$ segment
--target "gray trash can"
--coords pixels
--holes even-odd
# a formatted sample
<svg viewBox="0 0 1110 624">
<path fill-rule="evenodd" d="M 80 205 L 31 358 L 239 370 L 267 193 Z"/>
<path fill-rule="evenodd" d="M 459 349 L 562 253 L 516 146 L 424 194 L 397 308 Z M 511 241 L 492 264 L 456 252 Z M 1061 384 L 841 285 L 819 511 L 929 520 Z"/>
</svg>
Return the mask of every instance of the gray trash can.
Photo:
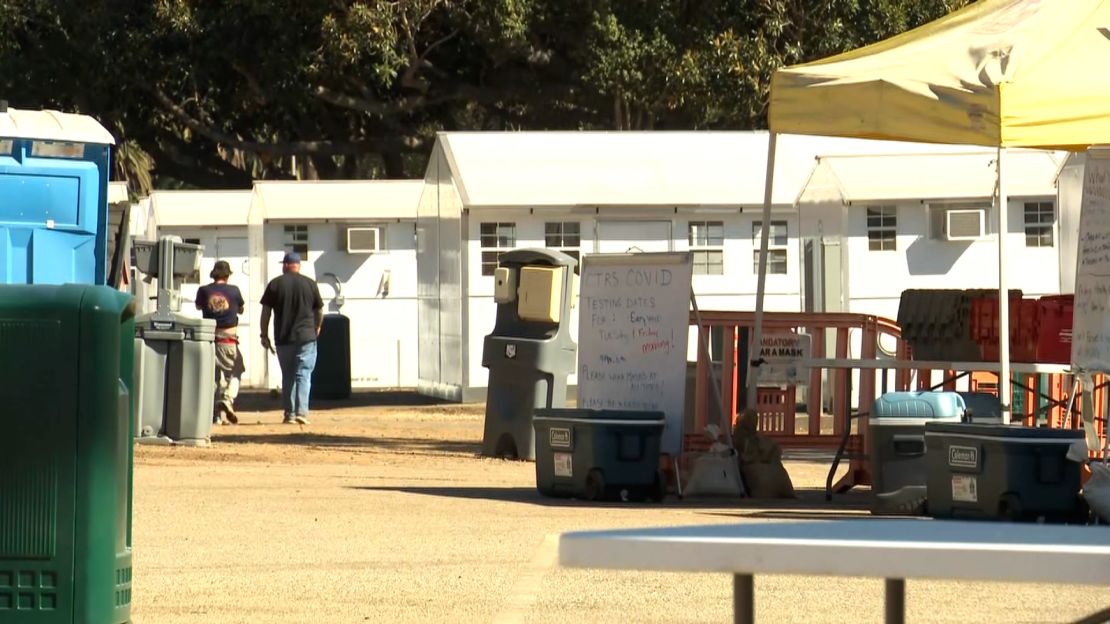
<svg viewBox="0 0 1110 624">
<path fill-rule="evenodd" d="M 576 497 L 591 500 L 662 500 L 665 494 L 666 483 L 659 470 L 660 447 L 665 418 L 663 412 L 577 409 L 537 409 L 533 421 L 537 441 L 536 468 L 536 487 L 542 495 L 556 497 Z"/>
<path fill-rule="evenodd" d="M 489 371 L 482 455 L 530 460 L 535 458 L 535 442 L 531 416 L 537 408 L 563 407 L 566 403 L 567 378 L 575 366 L 576 346 L 570 334 L 571 295 L 576 259 L 560 252 L 544 249 L 521 249 L 503 253 L 495 277 L 495 300 L 498 304 L 494 331 L 485 337 L 482 363 Z"/>
<path fill-rule="evenodd" d="M 215 355 L 214 351 L 215 321 L 178 316 L 172 321 L 159 320 L 155 313 L 141 316 L 136 322 L 135 368 L 137 375 L 137 435 L 141 438 L 165 438 L 176 443 L 202 445 L 209 440 L 213 417 L 215 382 Z"/>
<path fill-rule="evenodd" d="M 928 422 L 960 422 L 966 412 L 963 397 L 956 392 L 891 392 L 881 396 L 872 406 L 869 421 L 871 443 L 870 464 L 872 479 L 872 499 L 871 512 L 877 514 L 920 514 L 924 512 L 927 498 L 926 485 L 927 481 L 925 427 Z"/>
<path fill-rule="evenodd" d="M 207 445 L 213 418 L 215 383 L 215 320 L 187 317 L 179 312 L 181 303 L 179 291 L 181 278 L 198 271 L 202 246 L 182 243 L 178 237 L 164 237 L 157 242 L 135 241 L 135 267 L 158 280 L 157 308 L 154 312 L 138 316 L 135 323 L 136 435 L 139 442 Z"/>
</svg>

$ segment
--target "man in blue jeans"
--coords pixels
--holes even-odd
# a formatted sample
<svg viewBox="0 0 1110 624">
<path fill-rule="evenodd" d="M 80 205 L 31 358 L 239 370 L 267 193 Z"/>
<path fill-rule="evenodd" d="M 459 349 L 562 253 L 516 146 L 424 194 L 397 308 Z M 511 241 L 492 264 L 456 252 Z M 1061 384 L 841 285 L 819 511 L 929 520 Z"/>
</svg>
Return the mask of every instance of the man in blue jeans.
<svg viewBox="0 0 1110 624">
<path fill-rule="evenodd" d="M 262 344 L 269 352 L 274 350 L 267 333 L 272 312 L 274 316 L 274 340 L 282 375 L 284 423 L 308 424 L 310 385 L 317 354 L 317 341 L 323 318 L 323 304 L 316 282 L 300 273 L 301 257 L 295 252 L 289 252 L 282 258 L 283 274 L 269 282 L 261 299 L 262 309 Z"/>
</svg>

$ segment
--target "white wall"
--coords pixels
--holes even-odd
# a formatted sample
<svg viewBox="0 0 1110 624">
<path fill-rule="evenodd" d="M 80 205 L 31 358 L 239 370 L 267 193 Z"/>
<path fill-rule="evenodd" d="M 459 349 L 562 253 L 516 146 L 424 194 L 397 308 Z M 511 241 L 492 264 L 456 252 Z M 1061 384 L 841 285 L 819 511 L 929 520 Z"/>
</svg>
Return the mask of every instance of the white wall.
<svg viewBox="0 0 1110 624">
<path fill-rule="evenodd" d="M 465 378 L 464 360 L 466 339 L 465 286 L 463 282 L 465 249 L 463 245 L 465 218 L 462 213 L 462 200 L 453 180 L 443 146 L 438 141 L 429 160 L 417 211 L 417 277 L 418 283 L 416 316 L 418 327 L 418 390 L 424 394 L 454 401 L 464 400 Z"/>
<path fill-rule="evenodd" d="M 485 387 L 488 379 L 487 370 L 480 365 L 484 339 L 492 330 L 495 319 L 496 305 L 493 301 L 493 277 L 481 274 L 480 224 L 484 222 L 512 222 L 516 224 L 516 247 L 545 247 L 545 223 L 553 221 L 578 221 L 581 225 L 581 254 L 614 248 L 598 238 L 601 233 L 597 223 L 617 220 L 671 222 L 670 250 L 689 251 L 688 227 L 689 221 L 722 221 L 724 229 L 724 275 L 694 275 L 693 284 L 700 310 L 754 310 L 757 279 L 753 266 L 753 252 L 758 250 L 758 240 L 753 241 L 752 232 L 753 224 L 761 219 L 758 212 L 730 213 L 710 212 L 676 213 L 675 209 L 602 208 L 599 214 L 585 214 L 569 207 L 561 210 L 545 209 L 534 214 L 528 209 L 471 209 L 468 219 L 467 263 L 469 332 L 467 340 L 469 347 L 468 379 L 471 387 Z M 798 220 L 794 213 L 774 213 L 773 221 L 786 220 L 790 239 L 787 249 L 788 274 L 768 275 L 766 309 L 776 311 L 798 311 L 800 307 L 800 269 L 797 236 Z M 578 311 L 574 309 L 571 321 L 572 336 L 577 339 Z M 691 341 L 689 352 L 694 355 L 696 346 Z M 567 382 L 572 385 L 577 381 L 573 374 Z"/>
<path fill-rule="evenodd" d="M 933 240 L 929 237 L 929 220 L 926 206 L 916 201 L 897 203 L 897 249 L 893 251 L 871 251 L 868 247 L 865 205 L 852 205 L 848 211 L 848 247 L 851 311 L 880 315 L 896 320 L 901 291 L 908 289 L 930 289 L 997 288 L 998 269 L 996 212 L 992 209 L 987 213 L 989 235 L 974 242 Z M 1024 197 L 1010 201 L 1007 245 L 1010 288 L 1022 290 L 1027 297 L 1059 293 L 1058 231 L 1053 247 L 1032 248 L 1026 246 L 1024 226 Z"/>
<path fill-rule="evenodd" d="M 198 287 L 211 282 L 209 274 L 217 260 L 227 260 L 231 266 L 233 274 L 228 282 L 240 288 L 246 303 L 245 313 L 240 316 L 239 336 L 242 343 L 257 337 L 257 315 L 252 303 L 260 294 L 252 293 L 249 277 L 247 238 L 247 228 L 243 226 L 215 227 L 158 227 L 158 236 L 174 235 L 186 240 L 197 240 L 204 247 L 198 281 L 186 282 L 181 285 L 182 304 L 181 313 L 189 317 L 200 318 L 202 313 L 194 306 Z M 254 365 L 249 348 L 243 348 L 244 365 L 249 372 Z M 146 301 L 147 309 L 153 309 L 154 301 Z M 155 289 L 147 288 L 147 292 L 151 296 L 157 293 Z M 250 376 L 245 376 L 244 381 L 245 386 Z"/>
<path fill-rule="evenodd" d="M 333 273 L 342 283 L 342 314 L 350 318 L 351 332 L 352 387 L 416 387 L 417 353 L 415 223 L 410 221 L 377 222 L 386 227 L 386 250 L 370 254 L 349 254 L 340 247 L 340 225 L 332 223 L 308 223 L 308 255 L 302 259 L 302 273 L 317 280 L 327 313 L 337 312 L 335 281 L 325 273 Z M 264 226 L 266 282 L 280 275 L 282 258 L 286 250 L 283 246 L 284 222 L 269 222 Z M 267 387 L 280 388 L 280 369 L 272 353 L 269 357 Z M 383 277 L 388 270 L 389 289 L 387 295 L 380 291 Z"/>
<path fill-rule="evenodd" d="M 1083 185 L 1086 159 L 1085 151 L 1071 154 L 1059 174 L 1057 181 L 1057 193 L 1060 273 L 1060 288 L 1062 293 L 1074 293 Z"/>
</svg>

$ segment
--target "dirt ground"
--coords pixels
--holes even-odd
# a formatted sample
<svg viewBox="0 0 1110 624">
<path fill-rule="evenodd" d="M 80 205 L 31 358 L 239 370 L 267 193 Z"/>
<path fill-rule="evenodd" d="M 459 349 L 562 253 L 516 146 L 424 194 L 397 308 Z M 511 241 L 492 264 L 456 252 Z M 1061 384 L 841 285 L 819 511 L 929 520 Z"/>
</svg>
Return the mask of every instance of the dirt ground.
<svg viewBox="0 0 1110 624">
<path fill-rule="evenodd" d="M 311 426 L 283 425 L 268 399 L 255 397 L 238 426 L 217 428 L 210 448 L 138 446 L 135 454 L 133 619 L 139 624 L 381 622 L 725 622 L 731 619 L 731 579 L 724 575 L 669 574 L 561 569 L 556 564 L 557 535 L 563 531 L 625 527 L 744 522 L 865 514 L 865 490 L 827 507 L 817 489 L 824 483 L 827 461 L 789 461 L 788 468 L 803 498 L 786 504 L 749 501 L 667 501 L 662 504 L 593 504 L 545 499 L 535 491 L 534 464 L 479 458 L 483 414 L 481 406 L 399 405 L 373 394 L 358 396 L 361 407 L 327 406 L 314 412 Z M 912 581 L 907 584 L 908 622 L 1068 622 L 1110 605 L 1110 588 Z M 876 622 L 882 619 L 881 580 L 769 576 L 756 578 L 757 617 L 766 622 Z"/>
</svg>

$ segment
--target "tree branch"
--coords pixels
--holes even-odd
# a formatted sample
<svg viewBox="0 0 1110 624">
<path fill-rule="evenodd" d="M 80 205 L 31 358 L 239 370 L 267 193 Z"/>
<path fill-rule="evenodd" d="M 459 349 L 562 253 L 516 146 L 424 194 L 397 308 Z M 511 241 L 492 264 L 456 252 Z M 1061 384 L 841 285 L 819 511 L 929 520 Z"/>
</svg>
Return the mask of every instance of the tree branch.
<svg viewBox="0 0 1110 624">
<path fill-rule="evenodd" d="M 184 125 L 201 136 L 222 145 L 253 153 L 271 156 L 283 156 L 307 154 L 316 155 L 332 155 L 374 152 L 403 148 L 413 149 L 423 147 L 423 139 L 412 137 L 389 138 L 378 141 L 340 142 L 329 140 L 295 141 L 275 143 L 268 143 L 253 141 L 245 141 L 216 129 L 195 118 L 180 106 L 176 104 L 161 90 L 155 90 L 154 94 L 159 103 Z"/>
</svg>

